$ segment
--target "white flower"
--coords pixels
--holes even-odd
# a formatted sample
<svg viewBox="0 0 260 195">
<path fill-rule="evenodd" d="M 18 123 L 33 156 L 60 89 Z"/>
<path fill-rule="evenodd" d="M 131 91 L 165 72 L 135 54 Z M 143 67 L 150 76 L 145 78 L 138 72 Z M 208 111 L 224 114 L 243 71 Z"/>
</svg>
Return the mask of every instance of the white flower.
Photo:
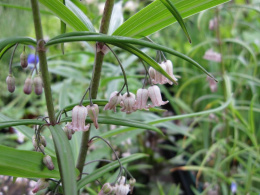
<svg viewBox="0 0 260 195">
<path fill-rule="evenodd" d="M 151 98 L 153 105 L 151 105 L 151 107 L 164 105 L 168 103 L 168 101 L 162 101 L 162 99 L 160 89 L 158 86 L 154 85 L 148 88 L 149 97 Z"/>
<path fill-rule="evenodd" d="M 72 120 L 71 124 L 67 127 L 73 129 L 75 131 L 85 131 L 89 130 L 90 125 L 85 125 L 85 121 L 88 111 L 86 107 L 82 106 L 78 106 L 80 105 L 76 106 L 75 106 L 72 111 Z"/>
<path fill-rule="evenodd" d="M 112 93 L 111 94 L 109 100 L 109 102 L 105 105 L 104 110 L 114 110 L 115 113 L 116 110 L 116 106 L 120 103 L 122 99 L 122 95 L 120 93 L 119 95 L 117 91 L 116 91 Z"/>
<path fill-rule="evenodd" d="M 133 93 L 129 93 L 128 95 L 127 91 L 123 96 L 122 101 L 120 104 L 122 108 L 121 111 L 123 112 L 127 112 L 125 113 L 129 114 L 135 111 L 134 109 L 135 101 L 135 95 Z"/>
<path fill-rule="evenodd" d="M 116 195 L 127 195 L 130 191 L 130 185 L 128 184 L 118 184 L 120 185 L 116 184 Z"/>
<path fill-rule="evenodd" d="M 169 60 L 163 62 L 166 67 L 166 71 L 169 76 L 175 81 L 177 82 L 177 80 L 175 76 L 173 74 L 173 65 L 171 61 Z M 171 85 L 174 83 L 172 82 L 171 81 L 167 79 L 167 82 Z"/>
</svg>

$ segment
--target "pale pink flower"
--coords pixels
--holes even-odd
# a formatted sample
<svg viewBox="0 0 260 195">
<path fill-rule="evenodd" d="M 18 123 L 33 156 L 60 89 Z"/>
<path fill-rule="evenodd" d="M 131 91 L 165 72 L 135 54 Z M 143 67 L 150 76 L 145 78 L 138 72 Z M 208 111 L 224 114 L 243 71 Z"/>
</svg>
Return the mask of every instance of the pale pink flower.
<svg viewBox="0 0 260 195">
<path fill-rule="evenodd" d="M 119 184 L 121 185 L 116 184 L 116 195 L 127 195 L 130 191 L 130 185 L 128 184 Z"/>
<path fill-rule="evenodd" d="M 80 105 L 76 106 L 75 106 L 72 111 L 72 121 L 70 125 L 67 127 L 74 130 L 75 131 L 85 131 L 89 130 L 90 125 L 85 125 L 85 120 L 87 116 L 88 111 L 86 107 L 82 106 L 78 106 Z"/>
<path fill-rule="evenodd" d="M 123 112 L 127 112 L 125 113 L 129 114 L 135 111 L 134 109 L 135 101 L 135 95 L 133 93 L 129 93 L 128 95 L 127 91 L 123 96 L 122 98 L 122 102 L 120 104 L 122 108 L 121 111 Z"/>
<path fill-rule="evenodd" d="M 213 49 L 210 49 L 206 51 L 203 57 L 205 59 L 210 61 L 221 62 L 222 58 L 221 54 L 213 51 Z"/>
<path fill-rule="evenodd" d="M 207 80 L 209 84 L 210 89 L 212 93 L 216 92 L 218 87 L 216 81 L 210 77 L 208 76 L 207 75 Z"/>
<path fill-rule="evenodd" d="M 34 187 L 32 191 L 33 193 L 37 193 L 39 191 L 48 187 L 49 185 L 49 183 L 44 179 L 39 179 Z"/>
<path fill-rule="evenodd" d="M 112 187 L 110 183 L 105 183 L 102 187 L 101 191 L 97 194 L 100 195 L 113 195 L 114 194 L 116 189 L 115 188 L 113 185 Z"/>
<path fill-rule="evenodd" d="M 156 70 L 155 79 L 156 83 L 153 83 L 156 84 L 158 83 L 159 84 L 165 84 L 169 81 L 168 80 L 164 75 L 157 71 Z M 166 71 L 166 65 L 162 62 L 163 63 L 159 64 L 164 71 Z"/>
<path fill-rule="evenodd" d="M 162 62 L 164 63 L 166 67 L 166 71 L 169 76 L 175 81 L 177 82 L 177 78 L 173 75 L 173 65 L 171 61 L 169 60 Z M 171 86 L 173 83 L 173 81 L 172 83 L 169 79 L 168 82 Z"/>
<path fill-rule="evenodd" d="M 149 69 L 149 73 L 152 83 L 156 84 L 154 83 L 156 82 L 155 79 L 156 70 L 154 68 L 150 67 Z"/>
<path fill-rule="evenodd" d="M 111 94 L 109 100 L 109 102 L 105 105 L 104 110 L 114 110 L 115 113 L 116 111 L 116 106 L 120 103 L 122 99 L 122 95 L 120 93 L 119 95 L 117 91 L 116 91 L 112 93 Z"/>
<path fill-rule="evenodd" d="M 218 23 L 218 19 L 216 17 L 212 19 L 209 21 L 209 30 L 213 30 L 217 27 Z"/>
<path fill-rule="evenodd" d="M 147 104 L 148 96 L 148 90 L 146 89 L 139 89 L 137 90 L 136 101 L 134 107 L 135 110 L 140 109 L 146 109 L 148 108 Z"/>
<path fill-rule="evenodd" d="M 160 89 L 158 86 L 154 85 L 148 88 L 149 97 L 151 98 L 153 105 L 152 103 L 151 107 L 164 105 L 168 103 L 170 101 L 162 101 L 162 99 Z"/>
<path fill-rule="evenodd" d="M 97 118 L 98 120 L 99 109 L 97 104 L 92 104 L 94 105 L 89 105 L 86 107 L 88 111 L 88 114 L 92 121 L 93 121 L 94 125 L 96 128 L 97 130 L 98 128 L 98 123 Z"/>
</svg>

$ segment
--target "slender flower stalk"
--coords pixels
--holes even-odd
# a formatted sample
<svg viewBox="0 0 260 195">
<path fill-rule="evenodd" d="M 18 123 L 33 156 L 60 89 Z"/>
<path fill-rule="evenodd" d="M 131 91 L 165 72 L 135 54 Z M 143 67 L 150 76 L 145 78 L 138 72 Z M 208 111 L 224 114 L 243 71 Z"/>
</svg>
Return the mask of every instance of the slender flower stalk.
<svg viewBox="0 0 260 195">
<path fill-rule="evenodd" d="M 102 52 L 97 52 L 97 50 L 96 49 L 95 62 L 93 69 L 91 84 L 91 98 L 96 100 L 100 80 L 102 67 L 104 57 L 104 53 Z M 78 179 L 79 181 L 81 178 L 85 161 L 88 149 L 88 145 L 89 139 L 90 130 L 88 131 L 83 133 L 81 141 L 81 144 L 79 156 L 76 167 L 79 171 L 80 173 Z M 105 6 L 100 28 L 100 33 L 107 34 L 110 22 L 110 20 L 114 4 L 114 0 L 106 0 Z"/>
</svg>

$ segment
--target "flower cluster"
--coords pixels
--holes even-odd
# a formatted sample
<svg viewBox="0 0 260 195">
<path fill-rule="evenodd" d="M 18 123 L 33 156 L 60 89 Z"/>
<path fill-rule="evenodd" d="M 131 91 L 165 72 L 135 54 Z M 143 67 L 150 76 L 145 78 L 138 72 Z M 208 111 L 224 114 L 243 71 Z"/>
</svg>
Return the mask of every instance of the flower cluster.
<svg viewBox="0 0 260 195">
<path fill-rule="evenodd" d="M 98 195 L 126 195 L 130 192 L 132 193 L 135 183 L 136 182 L 134 178 L 131 178 L 128 185 L 126 182 L 126 178 L 123 176 L 119 178 L 118 183 L 117 183 L 114 185 L 113 185 L 109 183 L 105 183 L 102 188 Z"/>
<path fill-rule="evenodd" d="M 155 70 L 154 68 L 150 67 L 149 69 L 149 73 L 153 84 L 165 84 L 167 83 L 171 85 L 174 83 L 172 82 L 160 73 Z M 177 78 L 173 75 L 173 65 L 171 61 L 170 60 L 166 60 L 159 64 L 163 70 L 167 72 L 167 73 L 173 80 L 177 82 Z"/>
<path fill-rule="evenodd" d="M 65 131 L 68 138 L 70 141 L 72 134 L 76 131 L 88 131 L 90 127 L 90 124 L 87 124 L 86 126 L 85 121 L 88 114 L 90 118 L 93 122 L 97 130 L 98 126 L 98 123 L 97 118 L 98 120 L 99 109 L 97 104 L 91 104 L 86 107 L 82 105 L 78 105 L 73 108 L 72 113 L 72 122 L 67 124 L 64 128 L 64 132 Z"/>
<path fill-rule="evenodd" d="M 122 113 L 123 112 L 127 112 L 125 113 L 129 114 L 139 109 L 147 109 L 151 107 L 159 106 L 164 105 L 168 103 L 168 101 L 163 101 L 159 87 L 155 85 L 148 87 L 148 91 L 147 89 L 138 89 L 136 95 L 130 92 L 131 93 L 126 92 L 123 96 L 117 92 L 113 92 L 110 96 L 109 102 L 105 105 L 104 110 L 116 110 L 116 106 L 120 103 Z M 149 96 L 152 102 L 152 105 L 147 105 L 147 103 Z"/>
</svg>

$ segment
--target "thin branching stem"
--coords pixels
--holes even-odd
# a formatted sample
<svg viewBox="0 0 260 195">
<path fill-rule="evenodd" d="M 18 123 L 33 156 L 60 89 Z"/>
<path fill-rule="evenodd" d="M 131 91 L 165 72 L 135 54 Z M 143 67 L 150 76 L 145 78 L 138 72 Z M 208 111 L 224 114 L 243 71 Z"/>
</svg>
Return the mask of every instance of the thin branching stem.
<svg viewBox="0 0 260 195">
<path fill-rule="evenodd" d="M 16 43 L 16 44 L 13 51 L 11 55 L 9 66 L 9 75 L 13 74 L 12 73 L 12 65 L 14 54 L 16 50 L 19 43 Z"/>
</svg>

